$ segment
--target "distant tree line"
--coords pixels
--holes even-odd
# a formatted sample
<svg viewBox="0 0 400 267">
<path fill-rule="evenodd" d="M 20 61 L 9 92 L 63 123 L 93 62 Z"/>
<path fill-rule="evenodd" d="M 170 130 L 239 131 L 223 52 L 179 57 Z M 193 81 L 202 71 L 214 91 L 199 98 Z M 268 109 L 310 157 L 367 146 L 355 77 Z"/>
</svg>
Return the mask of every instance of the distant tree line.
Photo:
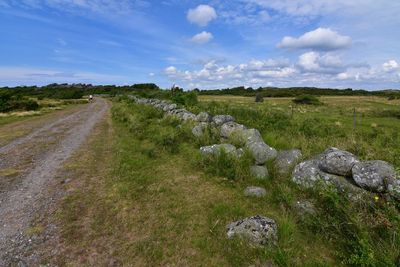
<svg viewBox="0 0 400 267">
<path fill-rule="evenodd" d="M 294 97 L 302 95 L 325 96 L 365 96 L 370 95 L 383 96 L 387 97 L 391 99 L 400 98 L 400 90 L 386 90 L 374 91 L 358 90 L 354 90 L 350 88 L 346 89 L 318 88 L 314 87 L 291 87 L 287 88 L 269 87 L 259 87 L 258 89 L 254 89 L 250 87 L 246 89 L 243 85 L 239 87 L 230 88 L 222 89 L 204 90 L 200 90 L 197 92 L 201 95 L 225 95 L 248 96 L 254 96 L 259 95 L 259 97 Z"/>
</svg>

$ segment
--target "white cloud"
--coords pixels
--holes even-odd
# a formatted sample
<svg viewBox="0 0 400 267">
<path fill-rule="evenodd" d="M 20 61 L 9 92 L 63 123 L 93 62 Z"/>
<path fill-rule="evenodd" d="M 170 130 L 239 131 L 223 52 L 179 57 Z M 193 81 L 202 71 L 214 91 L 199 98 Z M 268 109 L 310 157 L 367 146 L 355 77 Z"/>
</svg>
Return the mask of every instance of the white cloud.
<svg viewBox="0 0 400 267">
<path fill-rule="evenodd" d="M 213 35 L 211 33 L 204 31 L 200 33 L 195 35 L 191 38 L 191 41 L 194 43 L 200 44 L 204 44 L 208 42 L 213 39 Z"/>
<path fill-rule="evenodd" d="M 193 9 L 189 9 L 188 13 L 187 14 L 187 18 L 189 22 L 196 24 L 202 27 L 207 26 L 210 21 L 217 18 L 217 14 L 214 8 L 208 5 L 200 5 Z"/>
<path fill-rule="evenodd" d="M 308 52 L 299 56 L 298 65 L 304 73 L 308 72 L 315 73 L 326 73 L 337 74 L 344 71 L 348 65 L 343 64 L 339 57 L 329 53 L 323 54 L 316 52 Z"/>
<path fill-rule="evenodd" d="M 282 40 L 278 45 L 279 48 L 304 49 L 311 49 L 327 51 L 331 50 L 335 50 L 345 48 L 351 45 L 351 38 L 347 36 L 343 36 L 332 30 L 328 28 L 317 28 L 316 30 L 308 32 L 297 38 L 286 36 Z"/>
<path fill-rule="evenodd" d="M 394 71 L 400 69 L 400 65 L 396 62 L 398 61 L 392 60 L 388 60 L 390 61 L 386 62 L 382 65 L 384 70 L 384 71 L 389 72 Z"/>
<path fill-rule="evenodd" d="M 167 67 L 164 71 L 168 76 L 175 75 L 177 74 L 177 70 L 176 67 L 172 66 L 168 66 L 170 67 Z"/>
</svg>

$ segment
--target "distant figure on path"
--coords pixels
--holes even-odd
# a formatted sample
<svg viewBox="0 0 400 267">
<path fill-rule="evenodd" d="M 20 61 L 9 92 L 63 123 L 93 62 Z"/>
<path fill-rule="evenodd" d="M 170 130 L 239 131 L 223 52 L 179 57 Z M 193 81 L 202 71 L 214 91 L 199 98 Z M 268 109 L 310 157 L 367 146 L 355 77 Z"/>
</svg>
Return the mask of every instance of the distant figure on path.
<svg viewBox="0 0 400 267">
<path fill-rule="evenodd" d="M 93 95 L 89 95 L 89 102 L 92 102 L 93 100 Z"/>
</svg>

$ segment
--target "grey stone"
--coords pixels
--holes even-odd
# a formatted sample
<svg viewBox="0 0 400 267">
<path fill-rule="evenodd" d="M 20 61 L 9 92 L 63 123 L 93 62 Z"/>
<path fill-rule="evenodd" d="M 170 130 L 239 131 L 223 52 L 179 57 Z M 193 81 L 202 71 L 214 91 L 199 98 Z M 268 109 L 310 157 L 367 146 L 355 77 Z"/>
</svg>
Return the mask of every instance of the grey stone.
<svg viewBox="0 0 400 267">
<path fill-rule="evenodd" d="M 277 151 L 263 142 L 247 142 L 246 144 L 246 148 L 250 151 L 256 162 L 256 164 L 261 165 L 265 163 L 267 161 L 275 159 L 277 155 Z"/>
<path fill-rule="evenodd" d="M 173 110 L 177 108 L 177 105 L 175 104 L 171 104 L 169 105 L 165 105 L 163 109 L 165 111 L 169 111 Z"/>
<path fill-rule="evenodd" d="M 184 112 L 181 117 L 182 120 L 185 121 L 192 120 L 196 120 L 196 115 L 192 113 L 188 112 Z"/>
<path fill-rule="evenodd" d="M 230 138 L 228 137 L 235 136 L 239 137 L 243 134 L 242 133 L 246 128 L 245 126 L 232 121 L 230 122 L 224 123 L 221 127 L 221 131 L 220 133 L 221 137 L 226 138 Z"/>
<path fill-rule="evenodd" d="M 212 116 L 207 112 L 201 112 L 196 116 L 196 120 L 200 122 L 211 122 L 212 120 Z"/>
<path fill-rule="evenodd" d="M 232 238 L 237 236 L 250 242 L 251 244 L 259 246 L 273 246 L 277 244 L 278 237 L 277 232 L 277 224 L 273 219 L 265 217 L 258 215 L 230 223 L 227 227 L 227 234 L 228 238 Z"/>
<path fill-rule="evenodd" d="M 262 137 L 260 133 L 257 129 L 247 129 L 242 132 L 242 141 L 246 143 L 255 142 L 264 142 Z"/>
<path fill-rule="evenodd" d="M 395 170 L 392 165 L 384 161 L 376 160 L 372 161 L 368 161 L 355 163 L 352 169 L 353 179 L 358 186 L 367 190 L 374 192 L 383 193 L 388 191 L 388 184 L 393 184 L 393 182 L 396 178 L 396 174 Z"/>
<path fill-rule="evenodd" d="M 390 181 L 388 184 L 388 191 L 390 195 L 391 196 L 399 200 L 400 200 L 400 180 L 398 179 L 397 179 Z"/>
<path fill-rule="evenodd" d="M 312 215 L 316 214 L 316 210 L 314 204 L 311 202 L 307 200 L 302 200 L 300 201 L 296 201 L 296 202 L 293 206 L 294 209 L 297 214 L 301 217 L 302 217 L 306 215 Z"/>
<path fill-rule="evenodd" d="M 192 133 L 195 137 L 199 138 L 204 134 L 204 130 L 207 128 L 208 124 L 203 122 L 199 124 L 194 127 L 193 126 Z"/>
<path fill-rule="evenodd" d="M 278 173 L 283 175 L 284 174 L 288 174 L 293 166 L 301 160 L 302 154 L 300 150 L 296 149 L 292 149 L 292 150 L 279 151 L 275 160 L 275 168 Z"/>
<path fill-rule="evenodd" d="M 359 162 L 356 156 L 349 152 L 337 149 L 338 148 L 331 147 L 326 150 L 322 153 L 321 158 L 319 162 L 319 167 L 322 171 L 333 174 L 343 176 L 350 176 L 352 172 L 352 168 L 355 163 Z"/>
<path fill-rule="evenodd" d="M 266 195 L 266 190 L 264 188 L 260 187 L 252 186 L 248 186 L 244 191 L 245 196 L 249 196 L 262 197 Z"/>
<path fill-rule="evenodd" d="M 264 166 L 255 165 L 250 167 L 250 171 L 251 175 L 259 179 L 264 179 L 268 177 L 269 176 L 268 169 Z"/>
<path fill-rule="evenodd" d="M 237 153 L 237 157 L 240 158 L 245 154 L 245 152 L 243 148 L 238 148 L 236 152 Z"/>
<path fill-rule="evenodd" d="M 201 147 L 200 150 L 201 155 L 204 156 L 214 155 L 218 155 L 223 151 L 228 154 L 237 156 L 236 155 L 236 147 L 230 144 L 213 144 L 215 145 Z"/>
<path fill-rule="evenodd" d="M 234 117 L 233 117 L 229 115 L 217 115 L 213 117 L 212 120 L 216 125 L 220 126 L 225 123 L 232 121 L 235 121 Z"/>
</svg>

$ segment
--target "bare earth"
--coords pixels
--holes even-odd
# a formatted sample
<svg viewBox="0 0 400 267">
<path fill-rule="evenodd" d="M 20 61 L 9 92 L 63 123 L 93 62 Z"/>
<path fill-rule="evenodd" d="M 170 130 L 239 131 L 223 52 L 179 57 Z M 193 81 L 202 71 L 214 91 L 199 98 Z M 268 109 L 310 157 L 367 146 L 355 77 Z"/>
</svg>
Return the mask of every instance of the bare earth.
<svg viewBox="0 0 400 267">
<path fill-rule="evenodd" d="M 54 188 L 55 184 L 60 183 L 54 177 L 63 164 L 86 140 L 94 126 L 104 118 L 109 108 L 108 103 L 102 99 L 98 99 L 93 103 L 83 105 L 69 112 L 60 112 L 47 121 L 33 124 L 30 132 L 0 147 L 0 266 L 30 266 L 38 261 L 30 251 L 33 243 L 27 232 L 32 231 L 31 224 L 39 214 L 45 212 L 55 205 L 57 197 L 49 188 Z"/>
</svg>

